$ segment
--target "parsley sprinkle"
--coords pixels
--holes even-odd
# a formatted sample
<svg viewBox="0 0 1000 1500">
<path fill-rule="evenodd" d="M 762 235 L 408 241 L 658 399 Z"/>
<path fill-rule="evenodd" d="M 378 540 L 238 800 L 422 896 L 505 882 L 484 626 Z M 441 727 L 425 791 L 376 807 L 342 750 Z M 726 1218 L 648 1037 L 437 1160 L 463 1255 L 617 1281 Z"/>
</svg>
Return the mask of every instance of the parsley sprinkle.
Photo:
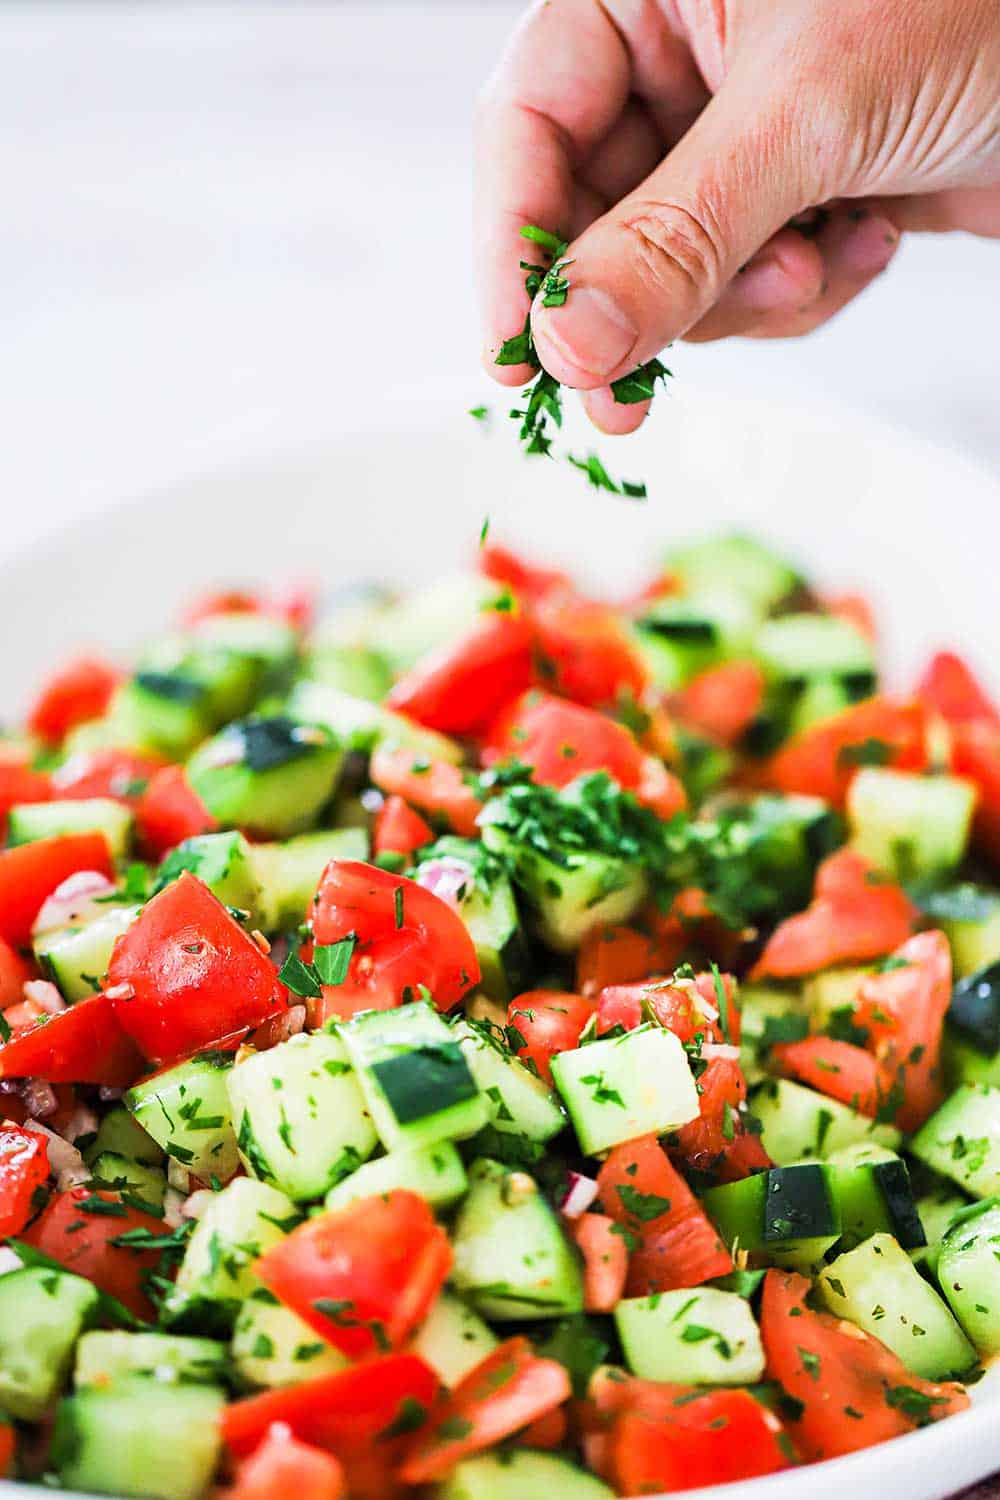
<svg viewBox="0 0 1000 1500">
<path fill-rule="evenodd" d="M 327 986 L 339 986 L 345 982 L 357 942 L 356 935 L 352 933 L 337 942 L 326 945 L 316 945 L 314 952 L 313 966 L 321 984 Z"/>
<path fill-rule="evenodd" d="M 649 1222 L 671 1211 L 671 1200 L 654 1193 L 644 1193 L 628 1184 L 616 1184 L 616 1191 L 624 1209 L 633 1217 L 641 1222 Z"/>
</svg>

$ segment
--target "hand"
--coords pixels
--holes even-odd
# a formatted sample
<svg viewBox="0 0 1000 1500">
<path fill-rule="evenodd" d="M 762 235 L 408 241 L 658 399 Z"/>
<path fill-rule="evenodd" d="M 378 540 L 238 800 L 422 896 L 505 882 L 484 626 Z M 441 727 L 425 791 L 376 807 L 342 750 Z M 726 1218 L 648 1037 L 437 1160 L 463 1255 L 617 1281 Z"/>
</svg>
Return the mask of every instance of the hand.
<svg viewBox="0 0 1000 1500">
<path fill-rule="evenodd" d="M 521 23 L 482 100 L 479 133 L 480 231 L 487 368 L 503 384 L 518 385 L 533 377 L 530 367 L 496 367 L 499 344 L 522 328 L 528 304 L 518 264 L 527 249 L 518 229 L 534 223 L 570 239 L 569 297 L 561 308 L 532 308 L 533 335 L 543 366 L 564 384 L 582 389 L 590 418 L 607 433 L 631 431 L 649 407 L 616 405 L 607 385 L 683 336 L 696 342 L 725 336 L 784 337 L 807 333 L 841 310 L 890 263 L 903 230 L 964 230 L 1000 238 L 1000 10 L 996 0 L 539 0 Z"/>
</svg>

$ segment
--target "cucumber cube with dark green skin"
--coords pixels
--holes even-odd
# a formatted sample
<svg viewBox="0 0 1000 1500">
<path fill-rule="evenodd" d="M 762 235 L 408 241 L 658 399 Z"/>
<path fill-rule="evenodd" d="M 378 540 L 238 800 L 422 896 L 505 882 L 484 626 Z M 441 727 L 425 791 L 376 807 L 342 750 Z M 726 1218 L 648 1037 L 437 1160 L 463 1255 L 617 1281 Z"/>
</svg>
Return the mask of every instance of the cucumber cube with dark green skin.
<svg viewBox="0 0 1000 1500">
<path fill-rule="evenodd" d="M 328 863 L 334 859 L 367 861 L 370 851 L 370 842 L 366 829 L 359 827 L 347 827 L 302 834 L 283 842 L 253 843 L 250 852 L 258 893 L 255 909 L 264 932 L 272 933 L 293 929 L 306 921 L 321 877 Z"/>
<path fill-rule="evenodd" d="M 83 833 L 103 833 L 113 859 L 125 859 L 131 844 L 134 818 L 131 808 L 112 798 L 97 797 L 14 805 L 8 813 L 8 842 L 13 846 L 51 837 Z"/>
<path fill-rule="evenodd" d="M 210 687 L 180 667 L 167 670 L 152 669 L 140 670 L 117 690 L 109 710 L 108 733 L 114 744 L 130 744 L 176 757 L 186 755 L 218 722 L 213 706 Z"/>
<path fill-rule="evenodd" d="M 823 1254 L 841 1235 L 841 1221 L 825 1165 L 811 1163 L 778 1168 L 708 1190 L 702 1199 L 705 1209 L 727 1246 L 778 1264 L 806 1269 L 821 1260 Z"/>
<path fill-rule="evenodd" d="M 566 1119 L 558 1095 L 533 1073 L 504 1044 L 501 1036 L 487 1025 L 460 1019 L 453 1028 L 479 1089 L 488 1101 L 490 1125 L 501 1134 L 519 1135 L 533 1141 L 545 1142 L 565 1129 Z"/>
<path fill-rule="evenodd" d="M 154 894 L 188 871 L 195 874 L 227 907 L 256 914 L 259 890 L 253 862 L 251 846 L 241 833 L 232 831 L 194 836 L 181 842 L 165 856 L 157 871 Z"/>
<path fill-rule="evenodd" d="M 171 1373 L 175 1379 L 199 1383 L 222 1383 L 226 1377 L 228 1349 L 224 1343 L 211 1339 L 146 1331 L 94 1330 L 83 1335 L 76 1347 L 74 1382 L 77 1388 L 105 1385 L 123 1375 L 136 1374 L 155 1375 L 162 1379 Z"/>
<path fill-rule="evenodd" d="M 724 590 L 706 589 L 694 595 L 659 599 L 635 624 L 634 638 L 657 686 L 667 691 L 681 688 L 694 676 L 744 649 L 756 622 L 756 612 L 747 601 Z"/>
<path fill-rule="evenodd" d="M 145 1375 L 124 1376 L 107 1387 L 83 1389 L 59 1404 L 52 1444 L 52 1464 L 65 1488 L 128 1497 L 146 1497 L 150 1500 L 199 1500 L 210 1486 L 221 1451 L 222 1437 L 219 1420 L 226 1394 L 216 1386 L 165 1382 Z"/>
<path fill-rule="evenodd" d="M 141 908 L 137 905 L 109 904 L 102 914 L 80 926 L 73 925 L 44 932 L 35 939 L 33 949 L 40 966 L 48 973 L 66 999 L 72 1002 L 97 993 L 102 987 L 115 943 L 137 917 Z"/>
<path fill-rule="evenodd" d="M 95 1136 L 83 1151 L 84 1159 L 90 1164 L 103 1153 L 112 1153 L 145 1166 L 158 1167 L 163 1163 L 165 1154 L 161 1146 L 138 1122 L 124 1105 L 115 1105 L 99 1122 Z"/>
<path fill-rule="evenodd" d="M 385 1012 L 367 1011 L 339 1028 L 381 1139 L 388 1151 L 403 1146 L 429 1146 L 443 1140 L 468 1138 L 488 1122 L 488 1101 L 480 1091 L 461 1046 L 448 1025 L 429 1004 L 417 1001 Z"/>
<path fill-rule="evenodd" d="M 283 715 L 253 717 L 232 722 L 195 752 L 186 767 L 190 784 L 215 819 L 223 825 L 244 827 L 277 837 L 287 837 L 310 828 L 334 792 L 343 758 L 339 743 L 328 729 Z"/>
<path fill-rule="evenodd" d="M 753 645 L 754 654 L 769 680 L 803 687 L 813 679 L 835 677 L 849 686 L 854 679 L 862 677 L 874 683 L 877 668 L 872 644 L 855 625 L 838 617 L 813 613 L 790 613 L 765 622 L 756 632 Z"/>
<path fill-rule="evenodd" d="M 940 1175 L 949 1178 L 975 1198 L 990 1198 L 1000 1192 L 1000 1087 L 964 1085 L 956 1090 L 924 1124 L 908 1143 L 911 1153 Z"/>
<path fill-rule="evenodd" d="M 889 1159 L 854 1165 L 842 1165 L 836 1162 L 827 1163 L 831 1184 L 842 1222 L 842 1246 L 849 1249 L 876 1233 L 890 1233 L 906 1251 L 920 1249 L 928 1243 L 905 1163 L 900 1158 Z"/>
<path fill-rule="evenodd" d="M 1000 1353 L 1000 1206 L 1000 1199 L 990 1199 L 956 1214 L 941 1243 L 937 1264 L 937 1279 L 952 1311 L 980 1354 L 987 1358 Z"/>
<path fill-rule="evenodd" d="M 958 982 L 954 988 L 947 1016 L 949 1026 L 984 1055 L 993 1058 L 1000 1050 L 1000 960 Z"/>
<path fill-rule="evenodd" d="M 933 887 L 927 892 L 919 892 L 919 904 L 927 917 L 945 932 L 951 946 L 955 975 L 961 979 L 1000 964 L 1000 892 L 993 888 L 969 882 L 961 882 L 948 888 Z"/>
<path fill-rule="evenodd" d="M 149 1207 L 149 1211 L 155 1214 L 162 1212 L 167 1183 L 165 1173 L 157 1167 L 145 1166 L 110 1152 L 103 1152 L 93 1160 L 91 1171 L 94 1185 L 101 1188 L 125 1191 Z"/>
<path fill-rule="evenodd" d="M 894 1148 L 901 1142 L 901 1132 L 892 1125 L 879 1123 L 841 1103 L 793 1081 L 781 1079 L 767 1079 L 752 1095 L 751 1108 L 762 1127 L 762 1142 L 772 1160 L 779 1165 L 789 1165 L 808 1157 L 824 1158 L 840 1148 L 861 1141 L 874 1141 Z"/>
<path fill-rule="evenodd" d="M 228 1181 L 238 1169 L 239 1158 L 227 1083 L 234 1057 L 232 1053 L 206 1051 L 155 1074 L 134 1086 L 123 1098 L 126 1106 L 146 1133 L 172 1158 L 201 1180 Z"/>
<path fill-rule="evenodd" d="M 26 1267 L 0 1276 L 0 1408 L 14 1418 L 32 1422 L 42 1418 L 62 1386 L 71 1366 L 74 1347 L 82 1331 L 96 1315 L 99 1299 L 97 1288 L 80 1277 L 45 1267 Z"/>
<path fill-rule="evenodd" d="M 755 537 L 736 533 L 712 537 L 670 549 L 665 560 L 668 571 L 683 581 L 689 592 L 711 589 L 724 589 L 743 597 L 760 613 L 765 614 L 787 601 L 804 588 L 802 578 L 789 562 Z"/>
<path fill-rule="evenodd" d="M 429 760 L 442 760 L 459 765 L 463 758 L 463 751 L 456 741 L 418 724 L 384 706 L 318 681 L 303 679 L 294 684 L 287 701 L 287 711 L 301 721 L 324 725 L 346 749 L 370 752 L 378 744 L 408 748 Z"/>
</svg>

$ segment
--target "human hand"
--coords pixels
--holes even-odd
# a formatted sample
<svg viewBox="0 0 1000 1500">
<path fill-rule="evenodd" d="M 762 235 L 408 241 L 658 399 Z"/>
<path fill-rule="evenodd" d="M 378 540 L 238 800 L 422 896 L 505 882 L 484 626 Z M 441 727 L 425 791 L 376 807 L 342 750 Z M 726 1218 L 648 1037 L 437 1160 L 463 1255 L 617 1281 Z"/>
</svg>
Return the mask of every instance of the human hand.
<svg viewBox="0 0 1000 1500">
<path fill-rule="evenodd" d="M 570 293 L 563 307 L 532 308 L 532 333 L 543 367 L 565 385 L 580 388 L 592 421 L 610 434 L 632 431 L 649 405 L 616 405 L 608 386 L 681 336 L 698 342 L 733 335 L 772 338 L 805 334 L 831 318 L 888 266 L 904 230 L 963 230 L 1000 238 L 1000 11 L 995 0 L 753 0 L 537 0 L 517 30 L 482 100 L 479 129 L 481 285 L 487 368 L 503 385 L 525 384 L 536 373 L 527 366 L 495 366 L 499 344 L 522 328 L 529 305 L 518 263 L 525 253 L 520 226 L 537 223 L 570 239 Z"/>
</svg>

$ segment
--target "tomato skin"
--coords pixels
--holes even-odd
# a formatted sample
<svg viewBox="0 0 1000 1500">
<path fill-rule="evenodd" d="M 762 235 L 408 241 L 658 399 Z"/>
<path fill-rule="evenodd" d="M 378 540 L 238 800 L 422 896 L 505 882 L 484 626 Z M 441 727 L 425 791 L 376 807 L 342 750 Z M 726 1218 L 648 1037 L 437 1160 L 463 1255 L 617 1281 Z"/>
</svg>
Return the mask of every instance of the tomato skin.
<svg viewBox="0 0 1000 1500">
<path fill-rule="evenodd" d="M 978 787 L 979 796 L 974 818 L 974 841 L 978 849 L 994 863 L 1000 864 L 1000 731 L 987 723 L 967 723 L 956 725 L 953 735 L 952 769 L 955 774 L 967 777 Z"/>
<path fill-rule="evenodd" d="M 891 1095 L 893 1080 L 891 1072 L 882 1066 L 873 1055 L 855 1044 L 823 1036 L 813 1036 L 794 1042 L 780 1044 L 773 1049 L 773 1058 L 784 1073 L 826 1095 L 850 1106 L 868 1117 L 875 1118 Z"/>
<path fill-rule="evenodd" d="M 452 831 L 464 837 L 476 837 L 478 832 L 476 820 L 483 805 L 466 782 L 460 768 L 446 761 L 429 761 L 419 753 L 402 746 L 396 748 L 380 745 L 372 753 L 369 772 L 373 784 L 387 794 L 398 794 L 412 806 L 442 822 Z"/>
<path fill-rule="evenodd" d="M 21 1002 L 24 983 L 36 977 L 36 969 L 25 959 L 4 939 L 0 939 L 0 1012 Z"/>
<path fill-rule="evenodd" d="M 5 829 L 7 816 L 12 806 L 24 803 L 35 803 L 47 801 L 51 795 L 51 781 L 47 773 L 34 770 L 30 766 L 14 762 L 0 763 L 0 830 Z"/>
<path fill-rule="evenodd" d="M 49 1172 L 46 1137 L 38 1132 L 3 1123 L 0 1127 L 0 1239 L 19 1234 L 33 1213 L 33 1194 L 48 1180 Z"/>
<path fill-rule="evenodd" d="M 941 652 L 933 656 L 917 684 L 915 695 L 918 700 L 954 726 L 980 722 L 1000 729 L 1000 715 L 995 705 L 966 662 L 955 653 Z"/>
<path fill-rule="evenodd" d="M 612 1312 L 624 1295 L 628 1273 L 628 1248 L 615 1220 L 603 1213 L 585 1212 L 572 1222 L 569 1232 L 584 1259 L 584 1299 L 585 1311 L 593 1313 Z"/>
<path fill-rule="evenodd" d="M 532 680 L 532 627 L 521 613 L 505 613 L 487 609 L 471 629 L 423 658 L 394 685 L 386 700 L 387 707 L 439 732 L 472 737 L 486 728 L 503 705 L 526 689 Z"/>
<path fill-rule="evenodd" d="M 608 607 L 585 599 L 569 590 L 552 590 L 536 600 L 533 611 L 536 633 L 537 672 L 539 680 L 560 694 L 575 701 L 593 707 L 611 704 L 625 696 L 640 697 L 648 682 L 648 673 L 637 651 L 633 647 L 618 616 Z"/>
<path fill-rule="evenodd" d="M 135 1045 L 118 1024 L 112 1003 L 105 994 L 95 994 L 44 1020 L 16 1029 L 11 1039 L 0 1048 L 0 1078 L 39 1077 L 51 1083 L 86 1083 L 117 1088 L 126 1088 L 143 1072 L 143 1059 Z"/>
<path fill-rule="evenodd" d="M 108 970 L 108 990 L 118 1022 L 149 1060 L 158 1063 L 189 1055 L 235 1032 L 247 1031 L 286 1006 L 286 997 L 273 965 L 207 887 L 190 872 L 186 872 L 151 899 L 114 947 Z"/>
<path fill-rule="evenodd" d="M 9 1421 L 0 1420 L 0 1478 L 9 1478 L 13 1469 L 16 1450 L 16 1435 L 14 1427 Z"/>
<path fill-rule="evenodd" d="M 354 933 L 357 941 L 345 982 L 328 993 L 332 1014 L 351 1014 L 362 1008 L 388 1009 L 403 1002 L 406 990 L 416 999 L 419 985 L 426 986 L 439 1010 L 450 1010 L 481 977 L 474 943 L 461 917 L 442 899 L 413 881 L 359 861 L 333 860 L 323 874 L 315 900 L 313 926 L 316 943 L 332 944 Z"/>
<path fill-rule="evenodd" d="M 560 788 L 586 772 L 605 770 L 623 789 L 634 790 L 639 784 L 643 755 L 629 729 L 595 710 L 535 689 L 518 698 L 492 724 L 485 743 L 483 758 L 487 765 L 514 758 L 533 769 L 532 781 Z"/>
<path fill-rule="evenodd" d="M 138 1318 L 150 1320 L 155 1314 L 144 1288 L 144 1273 L 156 1270 L 160 1260 L 159 1250 L 142 1250 L 112 1243 L 120 1236 L 135 1229 L 144 1229 L 155 1235 L 170 1235 L 170 1227 L 155 1217 L 122 1203 L 117 1193 L 101 1191 L 94 1193 L 88 1185 L 55 1194 L 45 1209 L 23 1235 L 25 1242 L 121 1302 Z M 93 1196 L 114 1207 L 111 1213 L 93 1213 L 81 1208 L 81 1204 Z"/>
<path fill-rule="evenodd" d="M 917 934 L 892 955 L 904 966 L 864 979 L 853 1007 L 853 1022 L 868 1033 L 868 1045 L 901 1094 L 901 1101 L 893 1121 L 908 1134 L 917 1129 L 941 1103 L 943 1094 L 939 1070 L 944 1021 L 952 993 L 952 966 L 950 945 L 943 932 L 929 931 Z"/>
<path fill-rule="evenodd" d="M 376 816 L 373 839 L 373 851 L 376 856 L 388 852 L 409 854 L 433 841 L 434 835 L 433 831 L 421 816 L 401 797 L 394 795 L 388 798 Z"/>
<path fill-rule="evenodd" d="M 598 1208 L 628 1230 L 631 1250 L 627 1288 L 629 1297 L 693 1286 L 729 1273 L 733 1267 L 732 1259 L 688 1185 L 672 1165 L 654 1136 L 648 1135 L 613 1148 L 598 1173 Z M 647 1217 L 653 1198 L 665 1200 L 670 1208 Z"/>
<path fill-rule="evenodd" d="M 539 568 L 526 562 L 511 551 L 498 544 L 491 544 L 479 548 L 477 556 L 478 569 L 481 574 L 495 581 L 506 585 L 523 598 L 533 600 L 558 587 L 565 588 L 570 586 L 566 575 L 556 570 Z"/>
<path fill-rule="evenodd" d="M 292 1494 L 299 1500 L 344 1500 L 347 1494 L 343 1468 L 334 1455 L 296 1439 L 284 1424 L 274 1423 L 255 1451 L 239 1465 L 234 1484 L 224 1492 L 229 1500 L 285 1500 Z"/>
<path fill-rule="evenodd" d="M 577 994 L 557 991 L 537 990 L 523 993 L 509 1003 L 507 1016 L 512 1050 L 523 1060 L 532 1062 L 538 1074 L 550 1087 L 554 1086 L 550 1059 L 558 1053 L 576 1048 L 580 1034 L 594 1012 L 594 1004 Z"/>
<path fill-rule="evenodd" d="M 874 698 L 851 707 L 800 732 L 772 758 L 763 771 L 765 783 L 782 792 L 818 796 L 838 807 L 844 807 L 849 786 L 858 768 L 858 760 L 850 754 L 874 740 L 884 747 L 885 764 L 900 770 L 921 771 L 928 765 L 926 712 L 919 703 L 897 704 L 883 698 Z"/>
<path fill-rule="evenodd" d="M 817 872 L 814 900 L 806 910 L 782 922 L 773 933 L 750 976 L 754 980 L 765 977 L 786 978 L 808 974 L 837 964 L 862 963 L 882 957 L 903 944 L 912 933 L 920 915 L 899 886 L 889 881 L 874 878 L 868 862 L 847 847 L 825 860 Z"/>
<path fill-rule="evenodd" d="M 69 875 L 85 870 L 93 870 L 113 878 L 114 871 L 106 838 L 101 834 L 86 833 L 52 837 L 0 851 L 0 937 L 18 949 L 30 943 L 33 922 L 44 902 Z"/>
<path fill-rule="evenodd" d="M 399 1348 L 428 1314 L 450 1270 L 453 1256 L 445 1231 L 437 1225 L 425 1200 L 406 1190 L 396 1190 L 309 1218 L 255 1263 L 255 1272 L 266 1285 L 325 1339 L 354 1360 L 377 1351 Z M 339 1319 L 321 1309 L 319 1302 L 339 1304 L 344 1314 Z"/>
<path fill-rule="evenodd" d="M 788 1395 L 802 1403 L 803 1413 L 790 1427 L 794 1443 L 805 1459 L 814 1461 L 847 1454 L 910 1432 L 923 1420 L 937 1420 L 967 1408 L 970 1400 L 960 1384 L 933 1384 L 914 1375 L 887 1348 L 869 1334 L 827 1312 L 816 1312 L 805 1302 L 811 1284 L 804 1276 L 771 1268 L 765 1277 L 760 1322 L 769 1378 L 777 1380 Z M 886 1399 L 891 1390 L 905 1388 L 930 1398 L 925 1413 L 911 1417 Z M 803 1360 L 803 1351 L 816 1360 Z"/>
<path fill-rule="evenodd" d="M 32 733 L 49 742 L 61 742 L 69 730 L 86 721 L 100 717 L 106 712 L 112 695 L 121 680 L 121 673 L 101 658 L 82 656 L 68 663 L 45 682 L 29 713 L 28 728 Z"/>
<path fill-rule="evenodd" d="M 143 850 L 153 858 L 159 859 L 185 839 L 218 830 L 218 824 L 190 785 L 183 766 L 167 766 L 153 774 L 137 805 L 137 826 Z"/>
<path fill-rule="evenodd" d="M 747 1082 L 738 1059 L 711 1057 L 698 1081 L 701 1092 L 699 1096 L 699 1118 L 681 1127 L 676 1134 L 675 1156 L 680 1158 L 688 1169 L 717 1174 L 724 1181 L 747 1175 L 748 1146 L 742 1145 L 737 1152 L 737 1142 L 742 1142 L 745 1135 L 744 1117 L 739 1111 L 747 1096 Z M 770 1161 L 756 1137 L 749 1138 L 757 1142 L 757 1151 L 751 1154 L 755 1165 L 768 1166 Z"/>
<path fill-rule="evenodd" d="M 150 777 L 163 766 L 162 759 L 145 753 L 109 748 L 73 756 L 51 774 L 52 797 L 72 800 L 108 796 L 132 806 L 142 794 Z"/>
<path fill-rule="evenodd" d="M 765 675 L 757 664 L 749 660 L 734 660 L 709 669 L 694 677 L 678 696 L 678 716 L 726 745 L 734 745 L 739 741 L 759 712 L 763 703 L 766 687 Z"/>
<path fill-rule="evenodd" d="M 436 1413 L 429 1427 L 417 1436 L 399 1475 L 406 1484 L 428 1484 L 446 1475 L 461 1458 L 491 1447 L 561 1405 L 571 1394 L 569 1376 L 562 1364 L 536 1356 L 527 1338 L 514 1337 L 501 1344 L 462 1379 Z M 448 1429 L 462 1426 L 463 1436 L 447 1437 Z"/>
</svg>

